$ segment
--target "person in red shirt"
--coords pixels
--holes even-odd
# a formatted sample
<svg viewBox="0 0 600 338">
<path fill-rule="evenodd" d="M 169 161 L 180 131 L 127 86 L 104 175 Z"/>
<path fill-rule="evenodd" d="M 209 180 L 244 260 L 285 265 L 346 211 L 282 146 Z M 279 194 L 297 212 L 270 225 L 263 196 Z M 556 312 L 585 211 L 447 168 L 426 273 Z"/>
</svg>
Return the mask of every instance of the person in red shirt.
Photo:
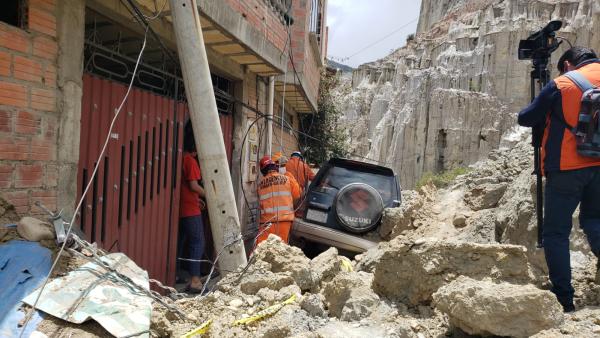
<svg viewBox="0 0 600 338">
<path fill-rule="evenodd" d="M 187 240 L 189 248 L 189 259 L 194 260 L 189 262 L 189 271 L 192 278 L 185 291 L 194 294 L 200 293 L 202 288 L 200 261 L 203 257 L 205 247 L 204 230 L 204 226 L 201 214 L 204 207 L 203 198 L 206 196 L 204 190 L 199 183 L 202 177 L 200 168 L 196 156 L 197 156 L 194 137 L 190 127 L 190 132 L 186 132 L 184 140 L 184 148 L 182 166 L 180 205 L 180 239 Z M 181 256 L 182 250 L 181 240 L 180 242 L 178 256 Z"/>
</svg>

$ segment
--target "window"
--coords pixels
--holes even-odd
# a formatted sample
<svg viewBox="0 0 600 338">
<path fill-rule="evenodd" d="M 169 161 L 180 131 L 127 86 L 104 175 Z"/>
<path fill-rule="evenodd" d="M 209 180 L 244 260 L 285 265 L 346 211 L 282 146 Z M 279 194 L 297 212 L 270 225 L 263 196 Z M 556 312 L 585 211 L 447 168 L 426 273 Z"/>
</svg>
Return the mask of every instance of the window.
<svg viewBox="0 0 600 338">
<path fill-rule="evenodd" d="M 26 0 L 2 0 L 0 7 L 0 21 L 4 22 L 11 25 L 22 28 L 26 28 L 27 11 Z"/>
</svg>

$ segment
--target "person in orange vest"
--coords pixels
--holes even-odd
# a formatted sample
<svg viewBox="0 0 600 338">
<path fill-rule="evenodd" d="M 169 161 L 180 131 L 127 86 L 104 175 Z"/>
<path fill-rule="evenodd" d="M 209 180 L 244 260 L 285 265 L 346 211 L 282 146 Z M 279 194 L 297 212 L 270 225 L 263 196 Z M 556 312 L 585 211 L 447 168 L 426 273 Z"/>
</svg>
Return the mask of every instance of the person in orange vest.
<svg viewBox="0 0 600 338">
<path fill-rule="evenodd" d="M 264 156 L 260 161 L 259 166 L 263 177 L 260 182 L 258 188 L 258 193 L 260 209 L 260 218 L 259 235 L 257 239 L 257 244 L 267 239 L 269 234 L 274 234 L 280 237 L 284 242 L 288 243 L 289 235 L 294 217 L 294 200 L 299 199 L 301 194 L 300 188 L 297 183 L 291 180 L 286 176 L 279 173 L 277 164 L 268 156 Z"/>
<path fill-rule="evenodd" d="M 572 215 L 580 204 L 580 223 L 594 254 L 600 257 L 600 157 L 584 156 L 577 151 L 577 141 L 573 128 L 578 124 L 583 92 L 580 87 L 582 82 L 600 88 L 600 61 L 592 49 L 581 47 L 573 47 L 563 54 L 558 63 L 558 69 L 561 75 L 543 88 L 537 98 L 527 107 L 519 113 L 518 120 L 520 125 L 528 127 L 545 126 L 542 147 L 543 172 L 546 177 L 543 238 L 544 251 L 553 292 L 567 313 L 576 310 L 573 303 L 574 289 L 571 283 L 571 273 L 569 243 L 569 237 L 572 227 Z"/>
<path fill-rule="evenodd" d="M 314 180 L 315 175 L 311 168 L 304 162 L 302 154 L 298 151 L 296 151 L 291 154 L 291 157 L 288 161 L 285 167 L 287 172 L 289 172 L 296 180 L 303 191 L 307 189 L 308 182 Z"/>
<path fill-rule="evenodd" d="M 279 169 L 279 173 L 284 175 L 289 178 L 292 182 L 293 185 L 294 183 L 300 187 L 300 185 L 292 174 L 286 170 L 286 165 L 288 161 L 286 157 L 280 152 L 277 152 L 273 154 L 272 159 L 277 165 Z M 295 206 L 297 201 L 298 200 L 294 200 Z"/>
</svg>

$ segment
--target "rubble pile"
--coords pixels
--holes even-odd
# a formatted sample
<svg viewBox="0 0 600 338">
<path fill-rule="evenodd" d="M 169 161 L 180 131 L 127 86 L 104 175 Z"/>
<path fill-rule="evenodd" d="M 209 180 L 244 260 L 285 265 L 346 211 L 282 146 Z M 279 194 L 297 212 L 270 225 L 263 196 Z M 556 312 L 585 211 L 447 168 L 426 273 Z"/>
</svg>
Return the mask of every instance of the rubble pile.
<svg viewBox="0 0 600 338">
<path fill-rule="evenodd" d="M 490 154 L 489 158 L 472 166 L 467 174 L 458 177 L 447 189 L 437 189 L 430 184 L 417 191 L 404 191 L 402 208 L 387 210 L 378 233 L 384 239 L 375 247 L 351 260 L 332 248 L 309 260 L 299 248 L 289 246 L 273 235 L 257 247 L 244 268 L 226 275 L 215 284 L 210 284 L 205 295 L 167 300 L 167 308 L 156 301 L 152 304 L 150 334 L 154 337 L 178 337 L 206 325 L 206 337 L 428 337 L 476 335 L 559 337 L 590 337 L 600 335 L 600 310 L 592 306 L 600 305 L 600 287 L 594 280 L 594 262 L 582 236 L 575 233 L 572 242 L 573 271 L 578 311 L 566 315 L 548 289 L 543 264 L 543 253 L 535 248 L 535 185 L 531 173 L 529 136 L 525 133 L 517 133 L 505 139 L 503 148 Z M 69 335 L 89 337 L 106 337 L 108 333 L 92 321 L 79 326 L 52 317 L 43 320 L 37 329 L 47 335 Z M 66 252 L 56 275 L 63 275 L 84 263 Z M 46 224 L 30 220 L 29 224 L 45 230 Z M 57 251 L 50 240 L 41 240 L 52 250 Z"/>
</svg>

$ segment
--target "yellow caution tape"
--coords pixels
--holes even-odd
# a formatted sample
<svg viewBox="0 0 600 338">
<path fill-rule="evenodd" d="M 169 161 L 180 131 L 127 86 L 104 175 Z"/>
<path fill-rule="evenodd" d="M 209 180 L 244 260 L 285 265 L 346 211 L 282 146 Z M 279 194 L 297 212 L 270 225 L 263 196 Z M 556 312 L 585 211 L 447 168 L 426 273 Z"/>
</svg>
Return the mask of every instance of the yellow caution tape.
<svg viewBox="0 0 600 338">
<path fill-rule="evenodd" d="M 341 259 L 341 264 L 342 270 L 346 271 L 347 272 L 351 272 L 353 271 L 353 267 L 349 259 L 345 257 L 340 257 Z"/>
<path fill-rule="evenodd" d="M 273 305 L 259 312 L 255 315 L 250 317 L 241 319 L 234 322 L 233 325 L 243 325 L 251 323 L 262 319 L 268 316 L 270 316 L 278 312 L 282 308 L 286 305 L 293 303 L 297 299 L 295 294 L 288 299 L 283 302 Z"/>
<path fill-rule="evenodd" d="M 202 325 L 195 329 L 181 336 L 180 338 L 190 338 L 197 335 L 201 335 L 207 333 L 213 320 L 209 320 L 205 322 Z"/>
</svg>

